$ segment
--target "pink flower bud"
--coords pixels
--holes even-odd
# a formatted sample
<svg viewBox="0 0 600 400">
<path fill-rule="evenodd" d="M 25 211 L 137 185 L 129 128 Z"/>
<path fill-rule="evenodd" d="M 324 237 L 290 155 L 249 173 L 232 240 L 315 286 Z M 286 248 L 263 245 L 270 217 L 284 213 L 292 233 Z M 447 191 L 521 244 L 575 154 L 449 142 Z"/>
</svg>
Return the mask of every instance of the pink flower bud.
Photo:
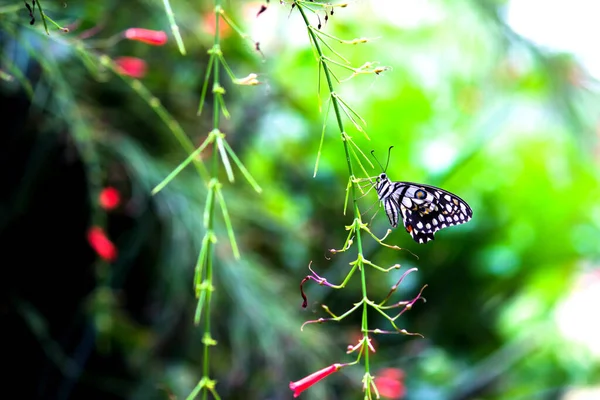
<svg viewBox="0 0 600 400">
<path fill-rule="evenodd" d="M 140 78 L 146 75 L 146 62 L 140 58 L 123 56 L 114 60 L 117 65 L 117 69 L 119 73 L 136 78 Z"/>
<path fill-rule="evenodd" d="M 397 400 L 402 399 L 405 395 L 406 389 L 404 385 L 404 373 L 401 369 L 395 368 L 385 368 L 378 373 L 374 380 L 376 386 L 382 398 Z"/>
<path fill-rule="evenodd" d="M 88 241 L 90 245 L 99 256 L 106 261 L 111 262 L 115 260 L 117 256 L 117 250 L 115 246 L 106 235 L 103 229 L 97 226 L 93 226 L 88 230 L 87 237 Z"/>
<path fill-rule="evenodd" d="M 164 45 L 168 39 L 167 34 L 163 31 L 159 31 L 141 28 L 128 28 L 124 33 L 124 37 L 128 39 L 133 40 L 139 41 L 148 44 L 158 46 Z"/>
<path fill-rule="evenodd" d="M 106 187 L 100 192 L 98 200 L 100 205 L 103 209 L 110 210 L 114 209 L 119 205 L 121 200 L 119 191 L 113 187 Z"/>
<path fill-rule="evenodd" d="M 300 393 L 307 389 L 322 379 L 337 371 L 345 365 L 343 364 L 336 363 L 318 371 L 298 381 L 294 382 L 290 382 L 289 387 L 294 393 L 294 398 L 299 397 Z"/>
</svg>

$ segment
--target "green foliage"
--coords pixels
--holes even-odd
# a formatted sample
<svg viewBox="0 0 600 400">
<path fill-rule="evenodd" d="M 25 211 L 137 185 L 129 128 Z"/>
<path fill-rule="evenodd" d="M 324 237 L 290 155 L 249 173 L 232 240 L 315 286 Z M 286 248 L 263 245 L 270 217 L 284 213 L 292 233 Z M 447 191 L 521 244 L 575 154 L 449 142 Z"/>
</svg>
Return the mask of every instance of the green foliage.
<svg viewBox="0 0 600 400">
<path fill-rule="evenodd" d="M 256 72 L 260 86 L 239 86 L 220 68 L 224 100 L 231 117 L 214 126 L 215 96 L 210 82 L 205 97 L 201 96 L 214 43 L 207 19 L 213 3 L 171 0 L 172 15 L 165 14 L 164 4 L 142 1 L 66 2 L 67 7 L 45 0 L 43 12 L 71 31 L 67 34 L 48 25 L 48 36 L 40 20 L 30 27 L 26 8 L 1 4 L 0 96 L 11 99 L 18 95 L 30 100 L 33 129 L 60 140 L 64 132 L 84 167 L 91 212 L 87 223 L 115 227 L 113 238 L 120 251 L 116 264 L 96 263 L 93 289 L 82 299 L 80 320 L 92 321 L 97 331 L 95 347 L 100 355 L 122 355 L 125 374 L 88 370 L 79 384 L 121 398 L 186 398 L 202 376 L 203 332 L 195 326 L 194 271 L 207 229 L 204 209 L 211 192 L 215 194 L 214 288 L 211 310 L 212 338 L 210 374 L 222 399 L 290 398 L 288 382 L 340 360 L 349 344 L 355 345 L 363 315 L 350 316 L 336 325 L 309 325 L 301 332 L 302 322 L 328 316 L 317 304 L 325 303 L 337 316 L 362 299 L 358 273 L 341 292 L 319 285 L 308 287 L 309 312 L 302 311 L 298 286 L 310 263 L 330 282 L 342 282 L 357 255 L 328 253 L 343 246 L 353 221 L 352 206 L 343 214 L 348 178 L 347 162 L 333 110 L 328 110 L 329 93 L 298 11 L 271 1 L 266 12 L 256 17 L 260 4 L 224 2 L 227 16 L 259 42 L 263 56 L 230 29 L 223 34 L 220 48 L 233 75 L 240 78 Z M 355 67 L 370 61 L 385 71 L 357 75 L 335 86 L 342 99 L 364 119 L 367 138 L 344 116 L 345 131 L 362 152 L 374 151 L 380 158 L 392 144 L 389 178 L 439 185 L 466 199 L 475 211 L 472 222 L 437 233 L 435 242 L 419 246 L 399 227 L 385 241 L 417 254 L 389 250 L 368 239 L 363 242 L 364 257 L 377 265 L 402 264 L 402 270 L 383 275 L 367 270 L 368 295 L 382 300 L 404 271 L 415 266 L 419 271 L 408 276 L 393 296 L 394 301 L 413 299 L 424 284 L 426 303 L 418 302 L 397 321 L 400 327 L 426 337 L 374 335 L 376 353 L 370 355 L 372 374 L 385 366 L 404 369 L 408 399 L 486 398 L 507 399 L 551 396 L 572 386 L 589 386 L 600 380 L 600 356 L 565 335 L 557 311 L 586 278 L 592 285 L 600 260 L 600 185 L 597 127 L 598 94 L 571 56 L 549 53 L 516 36 L 498 16 L 500 4 L 465 2 L 430 2 L 412 20 L 360 1 L 337 9 L 320 31 L 346 41 L 366 37 L 363 43 L 328 43 Z M 53 366 L 76 370 L 75 353 L 61 346 L 42 301 L 15 296 L 13 303 Z M 360 398 L 360 375 L 345 369 L 301 395 L 307 398 Z M 33 168 L 3 207 L 2 231 L 34 206 L 18 201 L 39 180 Z M 170 34 L 165 48 L 110 39 L 129 27 L 159 28 Z M 110 214 L 96 206 L 98 193 L 107 184 L 121 187 L 127 206 Z M 147 75 L 138 80 L 119 75 L 114 60 L 123 55 L 140 57 L 147 62 Z M 364 223 L 377 211 L 373 191 L 358 200 Z M 389 227 L 381 210 L 368 228 L 379 238 Z M 368 311 L 374 327 L 394 329 L 384 317 Z M 353 73 L 344 67 L 332 67 L 333 74 L 342 81 Z M 47 166 L 42 152 L 32 153 L 29 163 Z M 183 43 L 176 44 L 170 31 L 176 23 Z M 195 163 L 170 176 L 187 157 Z M 80 37 L 84 31 L 101 27 L 94 37 Z M 168 184 L 152 197 L 152 191 L 168 176 Z M 210 168 L 215 156 L 222 167 L 217 172 Z M 209 186 L 211 172 L 223 185 Z M 380 172 L 362 160 L 370 176 Z M 200 156 L 188 157 L 204 143 Z M 239 247 L 240 261 L 235 258 L 234 242 Z M 591 304 L 586 319 L 595 319 Z M 313 179 L 318 154 L 320 168 Z"/>
</svg>

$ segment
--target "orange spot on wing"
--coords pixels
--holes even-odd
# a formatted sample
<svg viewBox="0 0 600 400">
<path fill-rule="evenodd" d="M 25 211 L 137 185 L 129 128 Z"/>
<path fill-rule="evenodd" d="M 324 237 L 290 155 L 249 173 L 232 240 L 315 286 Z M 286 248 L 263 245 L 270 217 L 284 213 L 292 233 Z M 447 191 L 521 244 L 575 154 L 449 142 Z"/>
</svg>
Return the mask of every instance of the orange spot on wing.
<svg viewBox="0 0 600 400">
<path fill-rule="evenodd" d="M 407 225 L 406 228 L 407 232 L 411 233 L 413 229 L 412 225 Z"/>
</svg>

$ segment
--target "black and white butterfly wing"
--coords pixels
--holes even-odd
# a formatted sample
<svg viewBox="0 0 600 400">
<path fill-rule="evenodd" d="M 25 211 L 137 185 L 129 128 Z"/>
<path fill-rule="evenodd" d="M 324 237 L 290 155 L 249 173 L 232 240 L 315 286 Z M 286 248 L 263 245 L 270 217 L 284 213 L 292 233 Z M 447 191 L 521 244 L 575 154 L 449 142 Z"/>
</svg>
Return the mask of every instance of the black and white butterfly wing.
<svg viewBox="0 0 600 400">
<path fill-rule="evenodd" d="M 385 212 L 388 217 L 390 224 L 393 228 L 397 227 L 400 212 L 400 208 L 396 200 L 391 196 L 383 201 Z"/>
<path fill-rule="evenodd" d="M 450 226 L 462 224 L 472 219 L 472 210 L 466 202 L 456 195 L 437 187 L 409 182 L 394 182 L 395 189 L 392 196 L 396 206 L 400 209 L 405 228 L 415 241 L 419 243 L 424 243 L 434 239 L 434 233 L 443 228 Z"/>
<path fill-rule="evenodd" d="M 437 187 L 409 182 L 391 182 L 386 174 L 382 172 L 377 179 L 375 187 L 379 198 L 383 205 L 391 225 L 396 228 L 401 214 L 405 228 L 415 241 L 419 243 L 424 243 L 434 239 L 434 233 L 443 228 L 464 223 L 472 219 L 472 211 L 468 204 L 459 197 L 447 191 Z"/>
</svg>

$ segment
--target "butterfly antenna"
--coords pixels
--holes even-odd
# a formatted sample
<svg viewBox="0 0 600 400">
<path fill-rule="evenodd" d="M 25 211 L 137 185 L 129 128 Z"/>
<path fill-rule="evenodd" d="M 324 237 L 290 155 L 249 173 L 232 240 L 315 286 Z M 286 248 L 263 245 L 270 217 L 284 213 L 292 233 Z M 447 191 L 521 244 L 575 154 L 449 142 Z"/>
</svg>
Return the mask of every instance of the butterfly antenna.
<svg viewBox="0 0 600 400">
<path fill-rule="evenodd" d="M 375 156 L 374 154 L 374 150 L 371 150 L 371 154 L 374 159 L 380 167 L 382 170 L 382 171 L 386 172 L 385 171 L 382 165 L 379 161 Z M 389 160 L 389 157 L 388 158 Z"/>
<path fill-rule="evenodd" d="M 391 152 L 391 149 L 395 146 L 390 146 L 388 150 L 388 155 L 386 163 L 386 168 L 385 166 L 384 172 L 388 171 L 387 170 L 387 168 L 389 164 Z"/>
</svg>

